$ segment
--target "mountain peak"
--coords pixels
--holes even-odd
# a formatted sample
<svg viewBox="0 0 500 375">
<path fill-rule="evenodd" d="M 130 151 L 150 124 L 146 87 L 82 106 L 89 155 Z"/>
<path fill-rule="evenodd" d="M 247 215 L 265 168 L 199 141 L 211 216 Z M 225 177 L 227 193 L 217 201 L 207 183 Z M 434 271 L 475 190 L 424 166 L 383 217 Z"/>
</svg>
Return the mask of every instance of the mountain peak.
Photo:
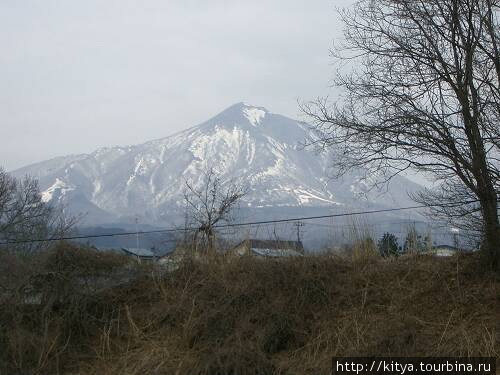
<svg viewBox="0 0 500 375">
<path fill-rule="evenodd" d="M 206 122 L 201 125 L 204 128 L 216 125 L 234 126 L 236 124 L 242 125 L 247 124 L 253 127 L 258 127 L 270 113 L 266 108 L 249 104 L 244 102 L 240 102 L 235 104 L 234 104 L 222 111 Z"/>
<path fill-rule="evenodd" d="M 267 112 L 264 108 L 246 106 L 242 109 L 244 115 L 253 126 L 258 126 L 265 117 L 267 113 Z"/>
<path fill-rule="evenodd" d="M 241 111 L 245 109 L 258 109 L 262 110 L 266 112 L 270 112 L 267 109 L 261 106 L 254 105 L 246 102 L 239 102 L 237 103 L 236 103 L 227 108 L 227 110 L 236 109 Z"/>
<path fill-rule="evenodd" d="M 265 116 L 270 112 L 266 108 L 259 106 L 252 105 L 244 102 L 240 102 L 231 106 L 222 113 L 229 112 L 235 114 L 242 115 L 249 121 L 251 125 L 256 126 L 260 124 L 261 120 L 265 118 Z"/>
</svg>

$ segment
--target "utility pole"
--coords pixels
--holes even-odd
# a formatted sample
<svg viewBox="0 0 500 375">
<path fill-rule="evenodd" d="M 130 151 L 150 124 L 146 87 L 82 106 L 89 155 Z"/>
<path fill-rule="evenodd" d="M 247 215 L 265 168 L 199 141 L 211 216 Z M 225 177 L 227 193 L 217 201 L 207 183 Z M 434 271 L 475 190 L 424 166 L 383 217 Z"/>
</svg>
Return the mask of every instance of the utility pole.
<svg viewBox="0 0 500 375">
<path fill-rule="evenodd" d="M 459 249 L 460 244 L 459 241 L 459 236 L 460 230 L 457 228 L 451 228 L 451 231 L 453 235 L 454 248 Z"/>
<path fill-rule="evenodd" d="M 139 249 L 139 240 L 138 223 L 138 219 L 137 215 L 135 219 L 136 235 L 136 248 Z"/>
<path fill-rule="evenodd" d="M 299 242 L 301 241 L 300 236 L 300 228 L 304 226 L 304 223 L 300 221 L 298 221 L 293 224 L 296 228 L 297 232 L 297 241 Z"/>
<path fill-rule="evenodd" d="M 188 223 L 188 207 L 186 202 L 185 204 L 185 213 L 184 230 L 184 245 L 185 247 L 187 243 L 187 239 L 188 235 L 187 233 Z"/>
</svg>

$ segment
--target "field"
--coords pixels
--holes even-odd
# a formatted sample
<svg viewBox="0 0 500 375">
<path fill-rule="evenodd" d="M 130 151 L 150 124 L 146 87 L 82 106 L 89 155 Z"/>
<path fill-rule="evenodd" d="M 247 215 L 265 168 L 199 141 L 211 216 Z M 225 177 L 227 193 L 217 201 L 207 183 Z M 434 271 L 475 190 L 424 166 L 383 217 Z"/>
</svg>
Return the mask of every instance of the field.
<svg viewBox="0 0 500 375">
<path fill-rule="evenodd" d="M 329 374 L 332 356 L 378 355 L 405 356 L 499 356 L 498 325 L 500 281 L 496 275 L 485 271 L 479 255 L 467 255 L 442 258 L 427 256 L 405 256 L 387 259 L 371 256 L 353 259 L 349 256 L 325 255 L 297 259 L 269 260 L 217 257 L 204 262 L 185 259 L 175 271 L 165 272 L 152 265 L 134 265 L 126 258 L 61 244 L 45 255 L 21 257 L 3 254 L 0 262 L 0 374 L 92 374 L 96 375 L 153 374 Z"/>
</svg>

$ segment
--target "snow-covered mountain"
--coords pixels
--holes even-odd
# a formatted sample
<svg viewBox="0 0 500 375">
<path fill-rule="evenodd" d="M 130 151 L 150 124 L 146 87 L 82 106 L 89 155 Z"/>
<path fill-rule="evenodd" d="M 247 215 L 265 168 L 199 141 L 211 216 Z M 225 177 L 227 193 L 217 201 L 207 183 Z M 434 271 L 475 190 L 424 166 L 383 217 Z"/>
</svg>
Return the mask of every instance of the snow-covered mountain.
<svg viewBox="0 0 500 375">
<path fill-rule="evenodd" d="M 347 175 L 341 180 L 329 179 L 329 163 L 332 153 L 315 153 L 301 148 L 299 143 L 314 135 L 307 124 L 270 112 L 264 108 L 239 103 L 230 107 L 206 122 L 168 137 L 133 146 L 102 148 L 90 154 L 74 155 L 56 158 L 19 169 L 13 172 L 17 176 L 29 174 L 39 178 L 44 200 L 64 203 L 71 213 L 87 213 L 87 221 L 94 223 L 126 221 L 136 216 L 142 217 L 141 221 L 157 224 L 169 221 L 183 212 L 183 194 L 186 180 L 201 184 L 202 172 L 212 166 L 223 179 L 236 178 L 248 185 L 249 193 L 241 204 L 251 209 L 297 207 L 353 207 L 365 204 L 378 207 L 404 206 L 410 204 L 407 192 L 418 190 L 420 186 L 400 176 L 391 183 L 387 192 L 368 191 L 364 171 Z"/>
</svg>

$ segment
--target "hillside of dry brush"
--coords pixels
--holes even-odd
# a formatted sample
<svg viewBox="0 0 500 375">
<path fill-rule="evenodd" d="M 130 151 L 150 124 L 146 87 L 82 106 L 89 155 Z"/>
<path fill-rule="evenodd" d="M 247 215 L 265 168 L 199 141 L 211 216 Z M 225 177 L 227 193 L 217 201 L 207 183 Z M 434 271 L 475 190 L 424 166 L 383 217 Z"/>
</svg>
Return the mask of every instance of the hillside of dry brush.
<svg viewBox="0 0 500 375">
<path fill-rule="evenodd" d="M 475 255 L 440 258 L 428 256 L 408 256 L 391 259 L 375 257 L 353 260 L 345 256 L 321 255 L 298 259 L 264 260 L 249 258 L 215 258 L 206 263 L 187 259 L 174 271 L 168 273 L 155 266 L 136 266 L 120 255 L 101 253 L 60 243 L 55 249 L 42 255 L 22 257 L 6 253 L 0 256 L 0 374 L 90 374 L 94 375 L 187 374 L 225 375 L 248 374 L 329 374 L 332 356 L 499 356 L 498 328 L 500 312 L 498 301 L 500 281 L 495 274 L 484 271 L 480 257 Z"/>
</svg>

